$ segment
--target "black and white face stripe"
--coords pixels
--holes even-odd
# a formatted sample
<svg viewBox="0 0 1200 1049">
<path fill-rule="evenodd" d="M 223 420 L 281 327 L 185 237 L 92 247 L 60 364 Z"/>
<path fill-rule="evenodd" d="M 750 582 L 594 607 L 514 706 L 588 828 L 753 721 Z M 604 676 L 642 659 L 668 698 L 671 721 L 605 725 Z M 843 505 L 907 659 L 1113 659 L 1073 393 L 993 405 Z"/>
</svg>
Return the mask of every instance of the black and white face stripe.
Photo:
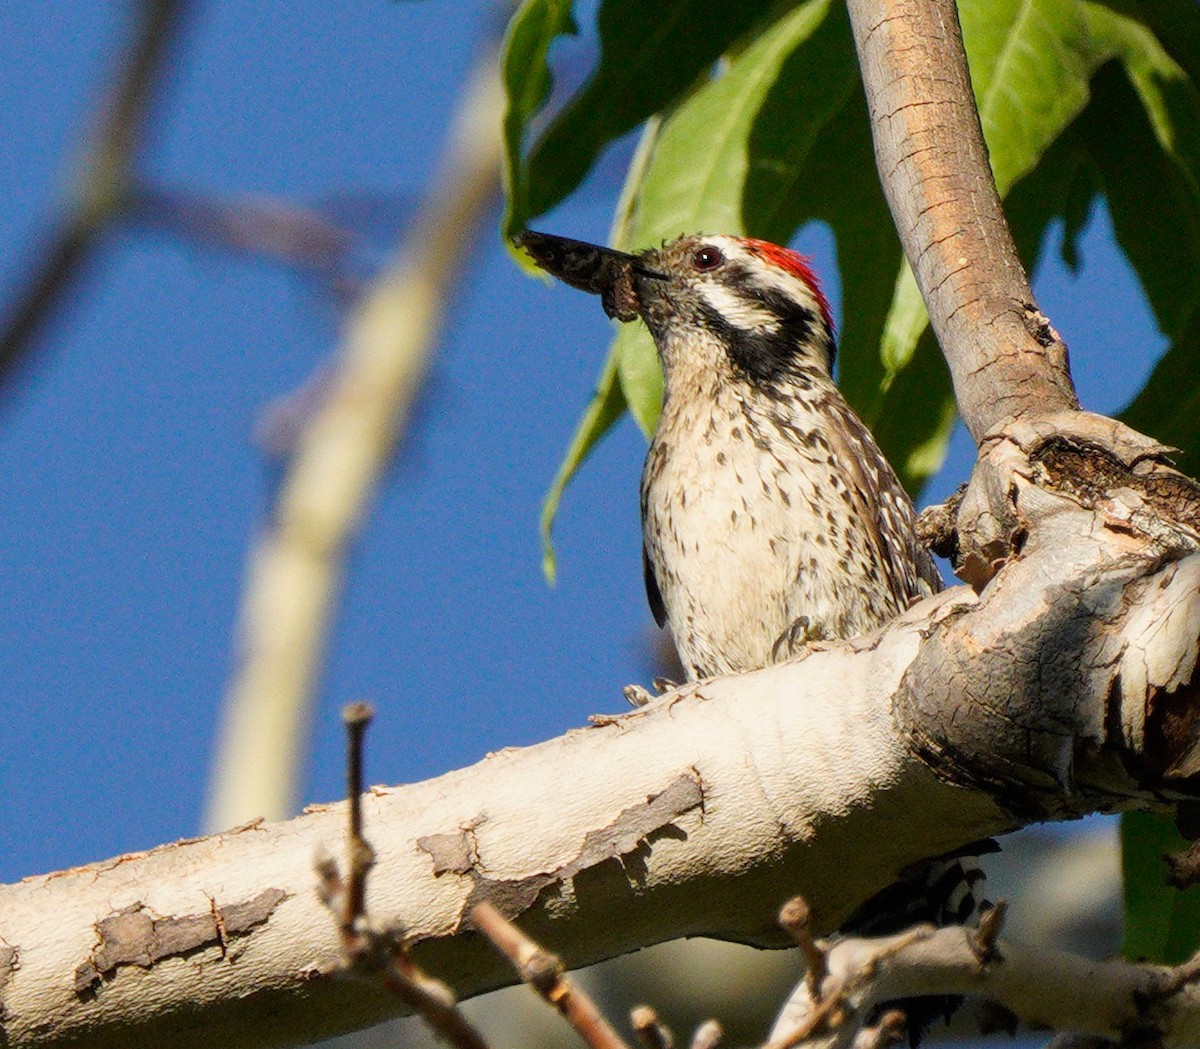
<svg viewBox="0 0 1200 1049">
<path fill-rule="evenodd" d="M 833 341 L 807 289 L 792 276 L 764 271 L 763 266 L 729 257 L 717 274 L 697 282 L 696 293 L 703 321 L 727 346 L 732 365 L 750 382 L 768 392 L 785 383 L 794 384 L 817 368 L 828 374 L 833 365 Z"/>
</svg>

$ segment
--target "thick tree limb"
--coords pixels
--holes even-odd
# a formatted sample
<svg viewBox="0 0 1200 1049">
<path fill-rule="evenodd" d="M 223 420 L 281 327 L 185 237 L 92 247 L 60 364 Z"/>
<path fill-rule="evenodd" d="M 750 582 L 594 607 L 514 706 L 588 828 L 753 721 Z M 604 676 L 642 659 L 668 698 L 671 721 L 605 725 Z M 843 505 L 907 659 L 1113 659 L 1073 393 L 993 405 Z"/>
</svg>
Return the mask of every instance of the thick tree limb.
<svg viewBox="0 0 1200 1049">
<path fill-rule="evenodd" d="M 815 648 L 794 662 L 745 675 L 690 684 L 634 714 L 527 749 L 499 752 L 473 767 L 420 784 L 371 792 L 364 813 L 377 854 L 368 907 L 376 921 L 402 927 L 422 968 L 466 996 L 513 979 L 466 920 L 474 903 L 489 901 L 576 966 L 686 933 L 706 933 L 763 945 L 783 942 L 774 918 L 781 900 L 800 890 L 810 903 L 814 935 L 830 931 L 860 902 L 913 862 L 1037 818 L 1070 818 L 1099 810 L 1160 806 L 1200 793 L 1195 676 L 1200 630 L 1200 556 L 1190 535 L 1152 533 L 1139 524 L 1145 503 L 1135 488 L 1116 489 L 1097 510 L 1067 484 L 1028 485 L 1017 493 L 1032 538 L 981 594 L 960 587 L 917 605 L 878 636 Z M 313 852 L 341 841 L 345 821 L 339 804 L 284 824 L 262 824 L 0 889 L 0 982 L 7 1046 L 155 1044 L 296 1044 L 385 1019 L 397 1006 L 380 993 L 324 976 L 338 954 L 337 935 L 317 897 Z"/>
<path fill-rule="evenodd" d="M 1040 477 L 1036 458 L 1056 439 L 1101 469 L 1114 460 L 1125 472 L 1138 471 L 1148 486 L 1191 490 L 1171 507 L 1159 506 L 1163 527 L 1197 528 L 1200 490 L 1167 467 L 1167 449 L 1115 422 L 1079 412 L 1070 375 L 1066 346 L 1037 306 L 1008 229 L 990 168 L 963 48 L 955 0 L 847 0 L 870 111 L 877 164 L 889 206 L 951 372 L 959 411 L 980 449 L 980 457 L 956 521 L 955 534 L 940 537 L 954 552 L 955 569 L 961 578 L 980 589 L 1020 546 L 1029 530 L 1011 496 L 1018 477 Z"/>
<path fill-rule="evenodd" d="M 1005 220 L 989 164 L 963 47 L 955 0 L 847 0 L 870 112 L 877 164 L 890 209 L 951 371 L 959 411 L 977 443 L 992 429 L 1024 415 L 1078 407 L 1069 371 L 1066 347 L 1037 306 Z"/>
</svg>

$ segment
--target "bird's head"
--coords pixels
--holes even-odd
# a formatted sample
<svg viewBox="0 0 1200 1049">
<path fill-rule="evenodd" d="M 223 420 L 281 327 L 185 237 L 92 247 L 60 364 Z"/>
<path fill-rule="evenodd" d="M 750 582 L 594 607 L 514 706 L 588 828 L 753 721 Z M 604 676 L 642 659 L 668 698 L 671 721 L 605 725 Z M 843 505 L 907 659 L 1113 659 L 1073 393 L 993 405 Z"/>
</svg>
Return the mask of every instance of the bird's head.
<svg viewBox="0 0 1200 1049">
<path fill-rule="evenodd" d="M 543 269 L 570 285 L 601 295 L 607 313 L 624 321 L 642 318 L 653 335 L 668 375 L 677 364 L 725 369 L 759 389 L 778 390 L 805 374 L 830 376 L 835 351 L 830 306 L 804 256 L 762 240 L 722 235 L 685 235 L 657 249 L 631 254 L 528 230 L 515 239 Z"/>
</svg>

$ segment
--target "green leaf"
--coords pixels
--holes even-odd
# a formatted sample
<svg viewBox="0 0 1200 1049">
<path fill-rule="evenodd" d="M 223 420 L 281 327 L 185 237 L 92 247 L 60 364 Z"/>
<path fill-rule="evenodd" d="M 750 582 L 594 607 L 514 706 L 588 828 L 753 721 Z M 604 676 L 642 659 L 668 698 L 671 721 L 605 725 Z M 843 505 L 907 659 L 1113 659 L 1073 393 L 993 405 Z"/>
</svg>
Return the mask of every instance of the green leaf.
<svg viewBox="0 0 1200 1049">
<path fill-rule="evenodd" d="M 748 144 L 752 123 L 785 58 L 821 25 L 831 0 L 811 0 L 788 13 L 733 60 L 721 76 L 700 88 L 660 127 L 649 130 L 635 158 L 614 229 L 614 242 L 630 251 L 682 233 L 705 229 L 736 233 L 741 229 L 740 206 L 748 165 Z M 547 577 L 553 578 L 554 562 L 549 536 L 563 489 L 585 456 L 628 404 L 639 427 L 649 437 L 656 425 L 662 398 L 662 375 L 653 341 L 642 324 L 624 324 L 618 329 L 595 397 L 590 404 L 544 504 L 542 522 Z M 798 136 L 803 137 L 803 122 L 794 123 Z"/>
<path fill-rule="evenodd" d="M 837 4 L 815 35 L 790 57 L 760 111 L 751 139 L 752 160 L 742 211 L 750 232 L 783 243 L 800 226 L 813 220 L 827 222 L 836 239 L 844 313 L 838 339 L 839 381 L 843 394 L 871 426 L 882 448 L 913 493 L 927 477 L 931 462 L 940 460 L 955 411 L 945 367 L 932 339 L 925 347 L 919 381 L 891 387 L 881 362 L 880 340 L 902 254 L 875 170 L 867 113 L 845 9 Z M 792 96 L 816 79 L 830 96 L 824 106 L 805 98 L 803 112 L 809 115 L 798 136 L 789 131 L 796 118 Z M 820 65 L 822 76 L 812 77 L 813 65 Z"/>
<path fill-rule="evenodd" d="M 662 126 L 647 167 L 628 228 L 629 248 L 646 247 L 690 231 L 740 233 L 746 230 L 742 217 L 742 199 L 750 169 L 750 137 L 767 96 L 781 82 L 794 83 L 782 73 L 786 61 L 821 28 L 830 7 L 830 0 L 810 0 L 784 15 L 732 61 L 722 75 L 694 93 Z M 661 404 L 661 375 L 652 339 L 641 325 L 625 325 L 618 332 L 611 353 L 618 361 L 622 388 L 644 433 L 652 433 Z M 810 144 L 822 121 L 836 108 L 837 90 L 830 91 L 830 81 L 808 74 L 792 96 L 792 142 Z M 760 206 L 792 189 L 779 186 L 759 202 Z"/>
<path fill-rule="evenodd" d="M 610 356 L 601 373 L 593 396 L 581 418 L 571 443 L 544 501 L 540 521 L 540 528 L 543 545 L 543 571 L 548 583 L 553 584 L 556 578 L 556 559 L 552 539 L 552 528 L 564 490 L 581 463 L 591 450 L 608 432 L 620 417 L 626 406 L 617 378 L 617 366 L 615 358 Z"/>
<path fill-rule="evenodd" d="M 1094 44 L 1077 0 L 962 0 L 959 10 L 977 104 L 996 182 L 1002 198 L 1019 178 L 1031 171 L 1050 144 L 1088 102 L 1088 77 L 1096 63 Z"/>
<path fill-rule="evenodd" d="M 1128 425 L 1184 452 L 1178 466 L 1194 476 L 1200 463 L 1200 339 L 1200 309 L 1192 314 L 1190 323 L 1160 360 L 1143 388 L 1119 417 Z"/>
<path fill-rule="evenodd" d="M 502 170 L 506 202 L 502 228 L 505 241 L 510 243 L 512 235 L 524 227 L 528 213 L 528 178 L 522 158 L 522 148 L 528 123 L 543 107 L 549 95 L 552 79 L 547 60 L 550 46 L 560 35 L 576 33 L 570 0 L 525 0 L 509 22 L 503 47 L 502 74 L 508 102 L 503 123 L 504 161 Z M 533 265 L 523 261 L 522 265 L 528 269 Z"/>
<path fill-rule="evenodd" d="M 890 384 L 896 374 L 908 366 L 915 352 L 917 343 L 929 324 L 929 317 L 912 269 L 906 258 L 901 264 L 896 281 L 893 297 L 880 342 L 880 355 L 885 371 L 885 387 Z"/>
<path fill-rule="evenodd" d="M 1144 387 L 1121 416 L 1129 424 L 1183 450 L 1190 470 L 1200 461 L 1200 137 L 1200 94 L 1192 77 L 1200 74 L 1200 56 L 1190 55 L 1190 67 L 1175 59 L 1190 52 L 1179 40 L 1200 42 L 1200 5 L 1109 3 L 1087 5 L 1092 31 L 1121 62 L 1124 75 L 1115 68 L 1105 69 L 1096 79 L 1094 102 L 1080 121 L 1080 133 L 1105 190 L 1119 243 L 1135 268 L 1159 324 L 1173 342 Z M 1151 25 L 1173 35 L 1162 40 L 1151 31 Z"/>
<path fill-rule="evenodd" d="M 614 345 L 610 355 L 616 360 L 620 387 L 635 421 L 648 440 L 653 434 L 662 405 L 663 378 L 654 343 L 649 333 L 642 324 L 624 326 Z"/>
<path fill-rule="evenodd" d="M 1184 962 L 1200 945 L 1200 886 L 1181 891 L 1166 885 L 1167 866 L 1162 854 L 1180 852 L 1188 846 L 1168 816 L 1155 813 L 1131 812 L 1121 816 L 1121 831 L 1125 893 L 1125 939 L 1122 950 L 1127 959 L 1174 965 Z"/>
<path fill-rule="evenodd" d="M 565 106 L 532 149 L 529 159 L 529 194 L 525 219 L 548 211 L 579 185 L 604 147 L 672 103 L 695 82 L 706 75 L 713 64 L 762 12 L 762 3 L 753 0 L 604 0 L 597 15 L 601 52 L 598 66 L 582 89 Z"/>
<path fill-rule="evenodd" d="M 795 89 L 790 109 L 791 129 L 797 150 L 810 146 L 816 131 L 838 106 L 837 75 L 813 77 L 810 63 L 802 83 L 789 59 L 822 27 L 830 8 L 830 0 L 809 0 L 784 15 L 730 62 L 725 72 L 692 95 L 664 125 L 639 194 L 630 245 L 649 246 L 684 233 L 704 230 L 738 234 L 747 231 L 742 216 L 743 194 L 751 168 L 750 137 L 759 130 L 756 120 L 770 93 L 782 82 Z M 777 201 L 785 186 L 773 187 L 771 198 Z M 803 48 L 811 63 L 815 57 L 811 48 Z M 760 210 L 768 201 L 757 201 Z"/>
<path fill-rule="evenodd" d="M 1119 7 L 1142 14 L 1142 5 L 1119 4 L 1088 2 L 1084 3 L 1090 34 L 1104 55 L 1118 56 L 1132 85 L 1140 100 L 1163 152 L 1172 159 L 1189 182 L 1193 193 L 1200 197 L 1200 93 L 1195 77 L 1200 76 L 1200 57 L 1191 55 L 1191 70 L 1177 61 L 1148 25 L 1139 18 L 1115 9 Z M 1177 14 L 1178 25 L 1191 31 L 1186 35 L 1200 45 L 1200 4 L 1188 5 L 1191 17 L 1185 19 L 1182 9 Z"/>
<path fill-rule="evenodd" d="M 943 357 L 931 329 L 925 329 L 908 364 L 892 376 L 870 423 L 876 439 L 910 492 L 916 494 L 943 463 L 950 438 L 958 415 L 949 374 Z"/>
<path fill-rule="evenodd" d="M 1193 83 L 1200 83 L 1200 5 L 1194 0 L 1103 0 L 1105 6 L 1129 19 L 1142 23 L 1154 35 L 1164 52 L 1185 71 Z"/>
<path fill-rule="evenodd" d="M 1162 331 L 1173 339 L 1188 325 L 1200 299 L 1200 200 L 1192 173 L 1184 169 L 1170 153 L 1165 152 L 1135 92 L 1122 70 L 1116 64 L 1105 67 L 1093 81 L 1094 101 L 1079 122 L 1079 133 L 1102 181 L 1118 242 L 1137 272 Z"/>
</svg>

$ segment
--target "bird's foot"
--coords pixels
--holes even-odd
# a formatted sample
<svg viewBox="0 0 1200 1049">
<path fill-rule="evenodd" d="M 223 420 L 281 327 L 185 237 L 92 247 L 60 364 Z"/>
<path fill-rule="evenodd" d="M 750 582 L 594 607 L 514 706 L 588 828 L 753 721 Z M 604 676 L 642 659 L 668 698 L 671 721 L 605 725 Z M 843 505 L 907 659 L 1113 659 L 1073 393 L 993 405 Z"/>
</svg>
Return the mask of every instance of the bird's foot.
<svg viewBox="0 0 1200 1049">
<path fill-rule="evenodd" d="M 803 651 L 809 644 L 819 641 L 830 640 L 831 636 L 823 626 L 811 622 L 808 616 L 800 616 L 788 627 L 784 630 L 773 645 L 772 654 L 773 661 L 780 661 Z"/>
<path fill-rule="evenodd" d="M 630 705 L 636 708 L 644 707 L 657 697 L 641 685 L 630 684 L 623 687 L 622 692 Z M 655 677 L 652 681 L 653 688 L 660 695 L 678 687 L 678 683 L 663 677 Z"/>
<path fill-rule="evenodd" d="M 628 684 L 622 688 L 622 693 L 631 706 L 635 708 L 641 708 L 647 705 L 656 697 L 643 686 L 636 684 Z"/>
</svg>

